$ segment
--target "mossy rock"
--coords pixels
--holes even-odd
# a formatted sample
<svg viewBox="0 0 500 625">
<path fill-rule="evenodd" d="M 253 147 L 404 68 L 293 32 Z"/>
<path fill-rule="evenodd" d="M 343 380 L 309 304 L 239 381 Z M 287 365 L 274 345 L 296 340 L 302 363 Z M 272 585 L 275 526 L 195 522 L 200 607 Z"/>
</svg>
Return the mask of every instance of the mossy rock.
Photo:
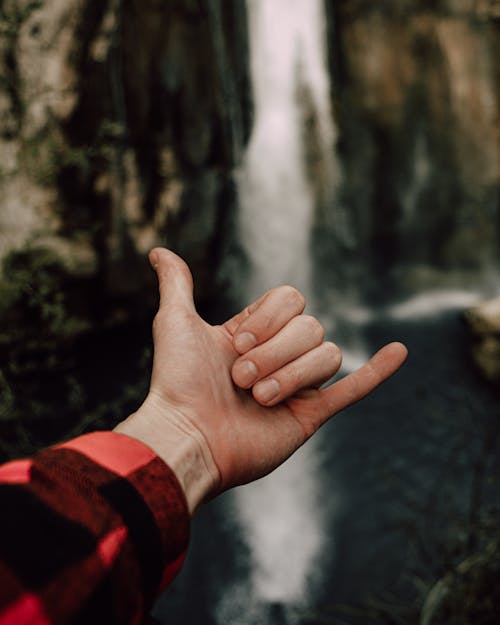
<svg viewBox="0 0 500 625">
<path fill-rule="evenodd" d="M 150 338 L 150 320 L 128 318 L 120 324 L 107 321 L 100 303 L 100 291 L 90 278 L 77 278 L 69 272 L 61 258 L 48 247 L 31 247 L 9 254 L 3 261 L 0 285 L 0 461 L 32 453 L 41 447 L 89 430 L 109 428 L 139 406 L 147 391 L 151 357 Z"/>
<path fill-rule="evenodd" d="M 465 560 L 453 571 L 437 582 L 429 594 L 422 611 L 420 625 L 497 625 L 500 621 L 500 587 L 498 581 L 500 577 L 500 539 L 497 538 L 488 543 L 485 547 Z"/>
<path fill-rule="evenodd" d="M 20 251 L 12 252 L 4 258 L 2 265 L 2 278 L 0 282 L 0 346 L 23 343 L 23 349 L 37 348 L 77 335 L 89 328 L 89 321 L 76 313 L 68 295 L 71 291 L 73 279 L 67 272 L 61 259 L 50 249 L 33 247 Z"/>
</svg>

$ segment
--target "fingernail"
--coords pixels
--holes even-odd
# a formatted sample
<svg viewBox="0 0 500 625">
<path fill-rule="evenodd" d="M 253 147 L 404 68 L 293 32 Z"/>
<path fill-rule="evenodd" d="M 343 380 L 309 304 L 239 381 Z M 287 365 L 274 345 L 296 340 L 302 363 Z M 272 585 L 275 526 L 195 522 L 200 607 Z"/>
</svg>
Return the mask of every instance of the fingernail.
<svg viewBox="0 0 500 625">
<path fill-rule="evenodd" d="M 245 353 L 251 349 L 257 344 L 257 340 L 254 334 L 249 332 L 243 332 L 237 335 L 234 339 L 234 345 L 236 349 L 240 354 Z"/>
<path fill-rule="evenodd" d="M 242 361 L 235 365 L 235 369 L 234 373 L 238 380 L 238 384 L 244 387 L 250 386 L 258 376 L 258 371 L 256 365 L 251 361 Z"/>
<path fill-rule="evenodd" d="M 159 259 L 158 255 L 156 252 L 152 252 L 150 255 L 150 261 L 153 268 L 156 269 L 158 265 Z"/>
<path fill-rule="evenodd" d="M 257 384 L 254 388 L 254 392 L 258 399 L 266 403 L 270 402 L 278 396 L 280 392 L 280 384 L 274 379 L 270 379 L 261 382 Z"/>
</svg>

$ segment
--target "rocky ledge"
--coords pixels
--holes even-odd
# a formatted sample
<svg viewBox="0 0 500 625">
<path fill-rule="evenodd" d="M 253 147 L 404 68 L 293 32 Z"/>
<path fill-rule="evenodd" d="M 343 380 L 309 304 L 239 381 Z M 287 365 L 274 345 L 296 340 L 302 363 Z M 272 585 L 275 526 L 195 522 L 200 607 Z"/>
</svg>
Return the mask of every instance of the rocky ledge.
<svg viewBox="0 0 500 625">
<path fill-rule="evenodd" d="M 464 317 L 472 336 L 472 354 L 474 362 L 486 379 L 494 383 L 500 382 L 500 297 L 497 297 L 465 312 Z"/>
</svg>

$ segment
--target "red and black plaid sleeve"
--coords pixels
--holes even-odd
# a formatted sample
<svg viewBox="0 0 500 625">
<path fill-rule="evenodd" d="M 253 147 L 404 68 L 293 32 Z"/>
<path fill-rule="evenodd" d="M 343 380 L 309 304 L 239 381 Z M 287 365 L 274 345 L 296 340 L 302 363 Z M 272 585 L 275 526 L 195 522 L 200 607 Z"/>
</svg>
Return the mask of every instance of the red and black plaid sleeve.
<svg viewBox="0 0 500 625">
<path fill-rule="evenodd" d="M 180 569 L 187 548 L 189 529 L 189 515 L 184 495 L 174 473 L 145 445 L 124 435 L 112 432 L 97 432 L 77 438 L 62 445 L 44 450 L 31 459 L 14 461 L 0 467 L 0 625 L 139 624 L 145 619 L 156 595 Z"/>
</svg>

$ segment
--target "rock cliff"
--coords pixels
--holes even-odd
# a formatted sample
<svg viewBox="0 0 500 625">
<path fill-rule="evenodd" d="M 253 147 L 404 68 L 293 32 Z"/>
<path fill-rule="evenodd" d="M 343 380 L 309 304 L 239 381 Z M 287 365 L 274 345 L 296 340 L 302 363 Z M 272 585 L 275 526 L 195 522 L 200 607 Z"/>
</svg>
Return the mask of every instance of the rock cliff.
<svg viewBox="0 0 500 625">
<path fill-rule="evenodd" d="M 0 259 L 29 247 L 36 263 L 36 249 L 50 250 L 70 278 L 89 277 L 107 298 L 138 293 L 151 283 L 143 255 L 155 244 L 166 244 L 182 252 L 197 273 L 200 299 L 206 298 L 220 278 L 235 206 L 231 171 L 237 162 L 249 131 L 251 110 L 247 60 L 246 16 L 243 3 L 225 3 L 220 0 L 170 0 L 164 3 L 153 0 L 6 0 L 0 4 L 1 37 L 0 46 L 0 151 L 2 155 L 0 197 Z"/>
<path fill-rule="evenodd" d="M 125 297 L 151 287 L 143 254 L 155 243 L 167 244 L 182 253 L 194 267 L 200 298 L 207 299 L 215 286 L 226 289 L 237 253 L 234 228 L 235 202 L 232 175 L 250 132 L 252 114 L 245 3 L 216 0 L 144 0 L 4 0 L 1 5 L 0 82 L 0 232 L 0 258 L 27 246 L 51 249 L 69 275 L 90 278 L 108 297 Z M 500 165 L 500 10 L 498 0 L 383 1 L 341 0 L 325 3 L 328 17 L 332 95 L 339 131 L 338 149 L 343 177 L 337 208 L 322 207 L 316 222 L 324 248 L 345 264 L 360 262 L 380 275 L 394 267 L 424 265 L 473 271 L 498 260 Z M 331 212 L 340 210 L 342 219 L 331 219 Z"/>
<path fill-rule="evenodd" d="M 212 291 L 224 292 L 238 251 L 233 249 L 234 191 L 231 173 L 238 161 L 250 128 L 251 102 L 247 64 L 247 34 L 245 4 L 210 0 L 0 0 L 0 458 L 26 454 L 41 446 L 79 433 L 88 428 L 108 428 L 139 405 L 148 389 L 150 323 L 157 292 L 145 254 L 155 244 L 167 245 L 185 256 L 195 273 L 198 302 L 207 307 Z"/>
<path fill-rule="evenodd" d="M 341 0 L 327 5 L 330 28 L 330 54 L 333 83 L 333 98 L 339 121 L 340 136 L 338 148 L 342 159 L 344 180 L 342 194 L 343 209 L 350 219 L 351 239 L 350 257 L 375 257 L 377 270 L 420 263 L 445 268 L 459 268 L 475 270 L 498 260 L 500 165 L 500 4 L 495 0 L 441 0 L 434 2 L 391 0 L 380 2 Z"/>
<path fill-rule="evenodd" d="M 487 380 L 498 385 L 500 382 L 500 297 L 497 297 L 465 312 L 464 317 L 471 333 L 472 342 L 471 347 L 473 359 L 479 370 Z"/>
</svg>

